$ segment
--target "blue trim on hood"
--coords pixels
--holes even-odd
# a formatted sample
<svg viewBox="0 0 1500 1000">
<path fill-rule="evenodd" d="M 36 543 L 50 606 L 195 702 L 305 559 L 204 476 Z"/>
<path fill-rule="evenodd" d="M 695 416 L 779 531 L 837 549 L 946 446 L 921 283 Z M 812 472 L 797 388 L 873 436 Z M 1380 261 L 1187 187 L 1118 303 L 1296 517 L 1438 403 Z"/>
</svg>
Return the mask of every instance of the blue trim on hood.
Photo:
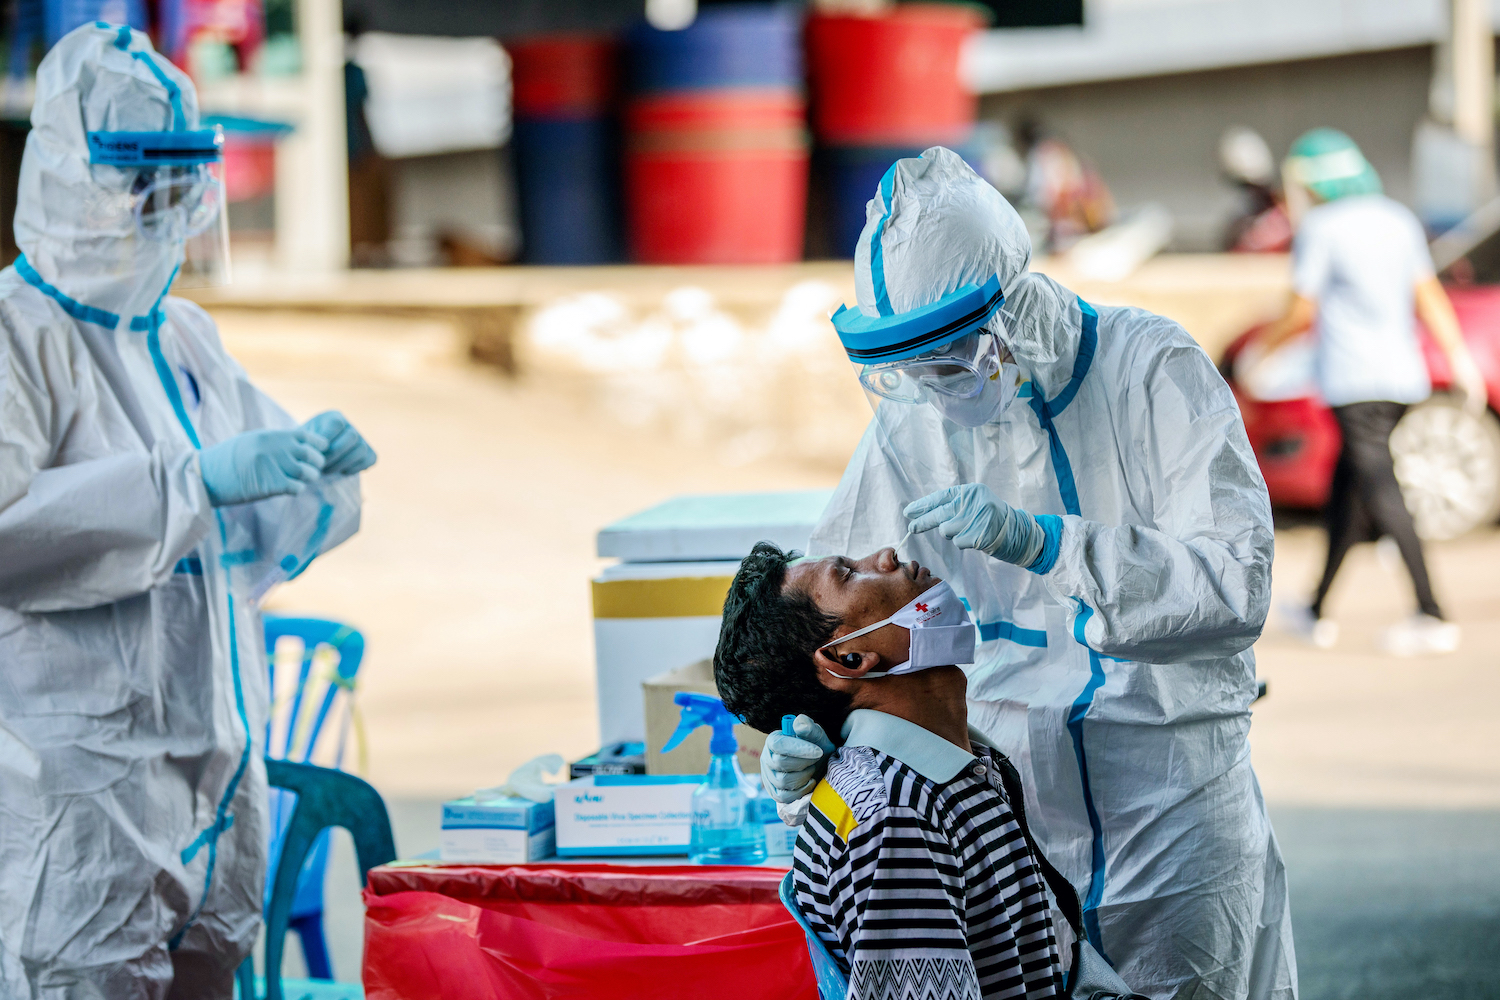
<svg viewBox="0 0 1500 1000">
<path fill-rule="evenodd" d="M 871 237 L 870 256 L 870 263 L 872 286 L 877 313 L 882 316 L 892 316 L 894 312 L 890 302 L 884 270 L 882 240 L 886 224 L 891 215 L 895 172 L 899 161 L 891 165 L 880 182 L 879 191 L 883 206 L 883 213 Z"/>
<path fill-rule="evenodd" d="M 20 276 L 29 284 L 55 300 L 63 310 L 75 319 L 97 325 L 112 331 L 118 327 L 121 317 L 114 313 L 84 304 L 72 298 L 44 280 L 22 253 L 16 259 L 13 265 Z"/>
</svg>

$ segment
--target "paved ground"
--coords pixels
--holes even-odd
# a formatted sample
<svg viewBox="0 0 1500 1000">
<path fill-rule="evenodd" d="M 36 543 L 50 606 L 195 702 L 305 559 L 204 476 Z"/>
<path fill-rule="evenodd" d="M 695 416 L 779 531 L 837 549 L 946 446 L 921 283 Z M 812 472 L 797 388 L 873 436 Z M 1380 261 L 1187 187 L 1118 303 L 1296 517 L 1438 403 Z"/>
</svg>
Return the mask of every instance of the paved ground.
<svg viewBox="0 0 1500 1000">
<path fill-rule="evenodd" d="M 588 581 L 599 565 L 591 553 L 597 527 L 676 493 L 813 487 L 833 483 L 837 469 L 757 463 L 730 466 L 710 450 L 663 446 L 611 428 L 575 396 L 454 364 L 452 332 L 440 325 L 319 320 L 280 323 L 273 339 L 263 318 L 224 318 L 225 338 L 263 385 L 300 417 L 334 405 L 349 414 L 381 451 L 381 464 L 367 479 L 363 533 L 272 599 L 274 606 L 348 619 L 365 630 L 370 644 L 360 694 L 369 738 L 369 776 L 391 801 L 400 850 L 411 855 L 436 846 L 437 801 L 500 781 L 514 764 L 549 749 L 574 757 L 594 748 Z M 1290 870 L 1300 967 L 1305 998 L 1500 997 L 1500 964 L 1492 959 L 1500 921 L 1500 756 L 1494 752 L 1494 706 L 1499 704 L 1500 532 L 1438 546 L 1430 553 L 1440 598 L 1466 631 L 1463 651 L 1448 657 L 1398 662 L 1376 652 L 1377 630 L 1410 611 L 1410 585 L 1368 545 L 1352 555 L 1329 606 L 1344 628 L 1344 640 L 1331 653 L 1304 649 L 1270 629 L 1256 649 L 1271 695 L 1257 706 L 1253 753 Z M 1321 538 L 1316 528 L 1290 520 L 1279 533 L 1275 584 L 1278 600 L 1303 598 L 1320 568 Z M 353 872 L 344 856 L 336 858 L 329 896 L 335 966 L 342 979 L 358 976 L 359 912 Z"/>
</svg>

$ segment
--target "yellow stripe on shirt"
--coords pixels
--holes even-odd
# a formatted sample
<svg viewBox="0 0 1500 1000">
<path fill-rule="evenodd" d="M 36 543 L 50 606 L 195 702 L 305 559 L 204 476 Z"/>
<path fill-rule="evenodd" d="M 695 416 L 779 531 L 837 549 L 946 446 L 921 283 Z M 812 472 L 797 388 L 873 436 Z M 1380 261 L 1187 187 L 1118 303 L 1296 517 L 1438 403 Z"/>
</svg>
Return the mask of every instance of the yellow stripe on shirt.
<svg viewBox="0 0 1500 1000">
<path fill-rule="evenodd" d="M 812 794 L 810 803 L 811 807 L 817 809 L 833 826 L 839 838 L 847 843 L 849 836 L 858 824 L 851 809 L 833 787 L 824 779 L 819 782 Z"/>
</svg>

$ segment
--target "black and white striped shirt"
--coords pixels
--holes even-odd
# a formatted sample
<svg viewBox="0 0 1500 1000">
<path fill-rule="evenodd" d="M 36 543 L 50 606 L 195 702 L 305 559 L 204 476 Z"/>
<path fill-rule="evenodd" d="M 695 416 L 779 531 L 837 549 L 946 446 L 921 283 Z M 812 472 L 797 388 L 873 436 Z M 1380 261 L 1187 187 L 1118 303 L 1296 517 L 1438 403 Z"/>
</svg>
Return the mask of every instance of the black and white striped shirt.
<svg viewBox="0 0 1500 1000">
<path fill-rule="evenodd" d="M 1062 968 L 1043 879 L 1006 798 L 989 749 L 976 745 L 976 756 L 909 722 L 881 713 L 858 709 L 845 729 L 846 743 L 830 760 L 827 777 L 816 789 L 794 853 L 796 895 L 805 917 L 849 975 L 848 1000 L 982 1000 L 1063 997 Z"/>
</svg>

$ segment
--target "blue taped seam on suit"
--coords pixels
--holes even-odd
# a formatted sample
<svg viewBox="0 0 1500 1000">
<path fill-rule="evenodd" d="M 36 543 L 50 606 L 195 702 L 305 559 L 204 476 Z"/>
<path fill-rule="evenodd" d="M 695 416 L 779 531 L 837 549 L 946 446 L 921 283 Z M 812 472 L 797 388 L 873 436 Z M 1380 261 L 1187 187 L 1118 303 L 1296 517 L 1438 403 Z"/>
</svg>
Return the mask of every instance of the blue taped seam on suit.
<svg viewBox="0 0 1500 1000">
<path fill-rule="evenodd" d="M 1020 645 L 1038 648 L 1047 648 L 1047 633 L 1043 630 L 1025 629 L 1004 620 L 978 624 L 979 635 L 982 641 L 990 641 L 1003 638 Z"/>
<path fill-rule="evenodd" d="M 297 578 L 320 554 L 320 548 L 330 530 L 335 509 L 332 504 L 324 502 L 320 508 L 314 528 L 305 547 L 306 556 L 300 561 L 289 555 L 282 560 L 281 567 L 288 572 L 288 580 Z M 289 560 L 293 566 L 286 566 Z"/>
<path fill-rule="evenodd" d="M 1071 402 L 1091 366 L 1097 343 L 1097 312 L 1079 297 L 1082 317 L 1080 342 L 1068 385 L 1049 403 L 1037 387 L 1026 397 L 1040 424 L 1049 436 L 1049 449 L 1065 510 L 1069 514 L 1081 516 L 1076 486 L 1070 463 L 1052 419 L 1062 412 Z"/>
<path fill-rule="evenodd" d="M 894 314 L 889 298 L 884 271 L 883 262 L 882 236 L 891 212 L 896 164 L 892 164 L 880 181 L 879 191 L 883 206 L 883 214 L 871 237 L 870 262 L 872 289 L 878 314 L 884 316 L 890 316 Z"/>
<path fill-rule="evenodd" d="M 203 568 L 201 560 L 198 556 L 188 556 L 178 560 L 174 567 L 174 574 L 182 574 L 196 576 L 203 576 Z"/>
<path fill-rule="evenodd" d="M 1049 438 L 1049 449 L 1063 504 L 1067 513 L 1078 516 L 1081 510 L 1070 463 L 1052 421 L 1052 415 L 1043 397 L 1038 394 L 1030 397 L 1028 401 L 1036 414 L 1040 425 L 1047 433 Z"/>
<path fill-rule="evenodd" d="M 78 302 L 44 280 L 22 253 L 14 262 L 17 273 L 29 284 L 55 300 L 63 310 L 75 319 L 97 325 L 109 330 L 114 330 L 119 325 L 120 317 L 116 314 Z"/>
<path fill-rule="evenodd" d="M 164 358 L 160 348 L 158 328 L 154 327 L 147 335 L 148 348 L 159 378 L 164 386 L 169 385 L 170 389 L 167 394 L 175 414 L 186 432 L 194 448 L 201 451 L 201 444 L 196 431 L 188 419 L 185 407 L 171 370 Z"/>
<path fill-rule="evenodd" d="M 1083 798 L 1092 833 L 1090 886 L 1083 903 L 1084 930 L 1090 942 L 1106 959 L 1097 914 L 1105 886 L 1105 856 L 1102 834 L 1102 824 L 1093 799 L 1083 739 L 1082 724 L 1097 691 L 1105 682 L 1104 669 L 1098 653 L 1089 648 L 1091 670 L 1089 680 L 1070 708 L 1067 725 L 1079 767 Z M 1086 624 L 1094 610 L 1076 598 L 1079 608 L 1074 624 L 1075 639 L 1088 648 L 1084 638 Z"/>
<path fill-rule="evenodd" d="M 228 617 L 231 673 L 237 713 L 245 736 L 245 743 L 239 763 L 216 809 L 215 819 L 179 855 L 184 866 L 191 862 L 206 844 L 209 853 L 205 871 L 203 896 L 187 920 L 168 942 L 169 950 L 176 950 L 188 930 L 196 921 L 207 901 L 216 867 L 219 836 L 233 825 L 234 819 L 228 808 L 248 767 L 252 743 L 245 706 L 240 670 L 234 597 L 230 586 L 229 567 L 224 566 Z M 196 430 L 188 419 L 177 383 L 161 349 L 159 331 L 165 317 L 160 306 L 176 274 L 175 269 L 148 317 L 135 317 L 131 323 L 131 330 L 139 330 L 142 319 L 148 332 L 147 345 L 160 382 L 177 417 L 194 448 L 201 451 L 201 444 Z M 221 515 L 215 510 L 222 546 L 227 547 L 227 529 Z"/>
<path fill-rule="evenodd" d="M 173 131 L 184 131 L 187 127 L 180 88 L 156 63 L 147 53 L 137 51 L 128 53 L 135 59 L 144 63 L 167 92 L 174 118 Z M 117 34 L 113 44 L 115 48 L 128 52 L 132 40 L 132 28 L 128 25 L 122 25 L 117 28 L 103 21 L 96 21 L 95 26 L 104 30 L 115 30 Z"/>
<path fill-rule="evenodd" d="M 186 131 L 187 125 L 182 100 L 181 90 L 146 52 L 130 52 L 133 58 L 144 63 L 162 86 L 166 89 L 173 114 L 173 131 Z M 128 34 L 129 29 L 125 27 L 123 31 Z"/>
<path fill-rule="evenodd" d="M 1091 367 L 1097 346 L 1097 333 L 1098 315 L 1095 309 L 1080 297 L 1077 300 L 1081 310 L 1081 337 L 1069 383 L 1049 404 L 1052 415 L 1060 414 L 1071 402 Z"/>
<path fill-rule="evenodd" d="M 1069 709 L 1067 724 L 1079 769 L 1083 799 L 1092 834 L 1090 887 L 1083 904 L 1084 931 L 1090 942 L 1106 958 L 1097 916 L 1105 885 L 1105 857 L 1101 822 L 1092 795 L 1082 734 L 1082 723 L 1105 677 L 1101 655 L 1086 645 L 1085 626 L 1094 611 L 1075 597 L 1079 610 L 1074 623 L 1074 638 L 1089 651 L 1090 678 Z M 1091 367 L 1097 348 L 1098 311 L 1079 297 L 1078 302 L 1082 313 L 1080 342 L 1068 384 L 1048 403 L 1039 385 L 1025 384 L 1020 395 L 1027 400 L 1049 437 L 1049 448 L 1062 501 L 1068 514 L 1081 517 L 1081 510 L 1070 462 L 1053 421 L 1072 401 Z M 1061 520 L 1054 515 L 1044 515 L 1037 518 L 1047 536 L 1042 559 L 1046 557 L 1046 545 L 1054 543 L 1052 532 L 1056 531 L 1056 544 L 1060 545 Z"/>
</svg>

